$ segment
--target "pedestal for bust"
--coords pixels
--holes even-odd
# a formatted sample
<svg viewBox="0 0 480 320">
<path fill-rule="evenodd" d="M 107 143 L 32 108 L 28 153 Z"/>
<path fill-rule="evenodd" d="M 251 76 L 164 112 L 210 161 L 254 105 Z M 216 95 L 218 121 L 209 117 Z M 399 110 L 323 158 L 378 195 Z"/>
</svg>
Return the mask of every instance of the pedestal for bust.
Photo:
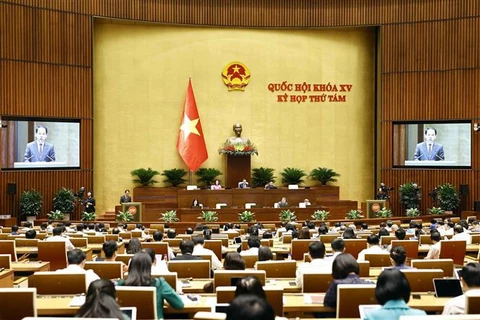
<svg viewBox="0 0 480 320">
<path fill-rule="evenodd" d="M 230 188 L 235 188 L 238 186 L 238 182 L 243 181 L 241 180 L 246 179 L 251 186 L 251 155 L 225 155 L 226 159 L 225 176 L 225 187 Z"/>
</svg>

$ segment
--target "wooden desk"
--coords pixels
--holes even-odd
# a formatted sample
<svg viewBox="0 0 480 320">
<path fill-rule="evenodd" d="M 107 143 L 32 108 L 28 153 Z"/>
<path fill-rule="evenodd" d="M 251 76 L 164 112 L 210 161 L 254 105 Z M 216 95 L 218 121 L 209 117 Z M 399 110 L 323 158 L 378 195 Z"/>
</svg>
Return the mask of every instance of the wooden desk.
<svg viewBox="0 0 480 320">
<path fill-rule="evenodd" d="M 103 248 L 103 243 L 91 243 L 93 244 L 88 244 L 87 248 L 92 250 L 95 253 L 100 253 L 99 257 L 104 257 Z M 124 254 L 125 252 L 125 243 L 123 242 L 117 242 L 117 246 L 118 250 L 117 249 L 117 254 Z"/>
<path fill-rule="evenodd" d="M 16 251 L 17 255 L 29 254 L 30 255 L 37 255 L 38 253 L 38 247 L 16 247 Z M 80 249 L 86 254 L 86 260 L 88 261 L 92 261 L 93 257 L 93 252 L 92 248 L 88 248 L 82 247 L 84 248 L 77 248 Z"/>
<path fill-rule="evenodd" d="M 478 244 L 470 244 L 466 246 L 466 253 L 478 253 L 480 248 L 480 245 Z M 428 253 L 430 246 L 429 244 L 423 244 L 419 245 L 419 253 Z"/>
<path fill-rule="evenodd" d="M 37 308 L 39 316 L 48 316 L 73 315 L 78 311 L 79 307 L 68 307 L 74 296 L 42 296 L 38 295 L 36 300 Z M 286 293 L 284 296 L 284 314 L 295 313 L 299 314 L 317 312 L 335 312 L 335 309 L 326 307 L 322 304 L 305 304 L 303 293 Z M 185 303 L 184 309 L 180 310 L 176 310 L 167 305 L 164 309 L 166 313 L 187 313 L 190 315 L 200 311 L 210 311 L 212 305 L 216 303 L 216 294 L 201 294 L 198 302 L 191 302 L 187 299 L 184 299 Z M 437 298 L 432 295 L 421 294 L 421 299 L 415 299 L 411 298 L 408 304 L 411 308 L 416 308 L 431 312 L 441 312 L 445 304 L 450 298 Z"/>
<path fill-rule="evenodd" d="M 15 273 L 32 273 L 42 271 L 50 271 L 50 262 L 26 261 L 28 262 L 13 262 L 12 261 L 11 266 Z"/>
<path fill-rule="evenodd" d="M 38 316 L 68 316 L 75 315 L 80 307 L 70 307 L 69 305 L 75 295 L 54 296 L 42 295 L 37 295 L 36 303 Z"/>
<path fill-rule="evenodd" d="M 414 299 L 411 297 L 409 301 L 408 305 L 413 308 L 421 309 L 428 312 L 439 312 L 443 311 L 444 305 L 452 298 L 438 298 L 436 297 L 432 294 L 420 293 L 420 299 Z"/>
<path fill-rule="evenodd" d="M 270 286 L 274 285 L 283 288 L 285 293 L 297 293 L 301 292 L 301 287 L 290 283 L 295 282 L 295 278 L 283 278 L 281 279 L 267 279 L 267 285 Z M 182 287 L 183 293 L 189 293 L 204 294 L 204 285 L 208 283 L 213 281 L 213 277 L 209 279 L 194 279 L 189 281 L 190 286 Z M 186 279 L 179 279 L 180 281 Z"/>
<path fill-rule="evenodd" d="M 14 278 L 14 270 L 12 269 L 6 269 L 0 272 L 0 288 L 13 288 Z"/>
</svg>

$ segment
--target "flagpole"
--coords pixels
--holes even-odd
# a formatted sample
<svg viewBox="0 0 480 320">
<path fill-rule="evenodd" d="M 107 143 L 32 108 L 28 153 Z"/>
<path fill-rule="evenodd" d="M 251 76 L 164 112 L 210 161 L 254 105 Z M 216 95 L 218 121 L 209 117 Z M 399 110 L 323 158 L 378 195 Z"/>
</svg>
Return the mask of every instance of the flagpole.
<svg viewBox="0 0 480 320">
<path fill-rule="evenodd" d="M 189 179 L 188 177 L 189 183 L 187 184 L 192 185 L 192 175 L 193 171 L 189 170 Z"/>
</svg>

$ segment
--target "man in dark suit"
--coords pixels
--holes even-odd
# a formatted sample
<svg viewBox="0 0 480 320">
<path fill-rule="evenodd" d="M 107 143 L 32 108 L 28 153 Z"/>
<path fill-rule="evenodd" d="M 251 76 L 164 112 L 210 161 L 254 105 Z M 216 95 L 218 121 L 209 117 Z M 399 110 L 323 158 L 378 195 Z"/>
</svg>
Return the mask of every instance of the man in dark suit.
<svg viewBox="0 0 480 320">
<path fill-rule="evenodd" d="M 45 141 L 47 137 L 48 131 L 46 127 L 42 125 L 38 125 L 35 130 L 35 134 L 36 140 L 27 144 L 24 156 L 24 162 L 51 162 L 55 161 L 55 151 L 53 145 Z"/>
<path fill-rule="evenodd" d="M 179 246 L 181 251 L 182 255 L 178 255 L 174 258 L 170 260 L 201 260 L 202 258 L 197 256 L 193 256 L 192 254 L 195 246 L 193 241 L 190 240 L 186 240 L 181 242 Z"/>
<path fill-rule="evenodd" d="M 442 145 L 435 142 L 436 137 L 437 133 L 436 129 L 430 127 L 425 129 L 424 134 L 424 142 L 417 144 L 416 149 L 414 155 L 414 160 L 423 161 L 427 160 L 428 161 L 441 161 L 445 160 L 444 150 Z"/>
<path fill-rule="evenodd" d="M 130 194 L 130 190 L 126 189 L 128 190 L 125 190 L 124 196 L 123 194 L 120 199 L 120 204 L 124 203 L 128 203 L 131 202 L 132 199 L 131 198 L 129 195 Z"/>
</svg>

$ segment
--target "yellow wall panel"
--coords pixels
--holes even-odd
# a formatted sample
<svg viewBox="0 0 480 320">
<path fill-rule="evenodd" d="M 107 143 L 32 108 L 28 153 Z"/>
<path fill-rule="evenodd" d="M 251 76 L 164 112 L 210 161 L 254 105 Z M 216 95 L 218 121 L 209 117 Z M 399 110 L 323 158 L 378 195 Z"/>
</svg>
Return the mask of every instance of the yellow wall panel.
<svg viewBox="0 0 480 320">
<path fill-rule="evenodd" d="M 339 179 L 342 199 L 365 200 L 373 191 L 374 72 L 375 36 L 373 29 L 317 30 L 294 30 L 218 29 L 209 28 L 103 23 L 96 23 L 94 30 L 94 75 L 95 161 L 94 179 L 99 212 L 112 208 L 125 188 L 132 187 L 129 171 L 141 167 L 151 167 L 160 171 L 177 167 L 185 167 L 176 150 L 176 143 L 188 79 L 191 77 L 205 136 L 209 157 L 203 167 L 214 167 L 224 171 L 224 159 L 216 152 L 223 141 L 233 135 L 232 124 L 242 122 L 245 136 L 258 146 L 259 155 L 252 158 L 252 167 L 266 166 L 276 168 L 276 176 L 284 167 L 297 167 L 308 171 L 319 166 L 332 168 L 343 176 Z M 268 91 L 268 83 L 310 83 L 353 84 L 352 90 L 347 95 L 346 102 L 306 103 L 277 102 L 277 92 Z M 235 60 L 243 62 L 251 71 L 251 81 L 244 92 L 229 92 L 222 81 L 221 72 L 225 64 Z M 287 94 L 305 94 L 291 91 Z M 323 93 L 307 92 L 306 95 Z"/>
</svg>

